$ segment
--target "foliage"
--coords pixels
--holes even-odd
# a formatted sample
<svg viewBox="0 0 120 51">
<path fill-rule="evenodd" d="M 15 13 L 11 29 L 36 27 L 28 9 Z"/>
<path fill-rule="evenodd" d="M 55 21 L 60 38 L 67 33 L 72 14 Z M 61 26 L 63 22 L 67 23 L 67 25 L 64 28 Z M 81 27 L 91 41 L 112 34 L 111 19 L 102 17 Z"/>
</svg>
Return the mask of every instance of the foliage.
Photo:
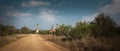
<svg viewBox="0 0 120 51">
<path fill-rule="evenodd" d="M 50 32 L 47 30 L 40 30 L 39 34 L 48 34 Z"/>
<path fill-rule="evenodd" d="M 82 22 L 77 22 L 75 26 L 76 27 L 72 27 L 68 25 L 69 26 L 62 24 L 63 25 L 59 25 L 58 29 L 57 27 L 55 34 L 56 32 L 56 35 L 63 35 L 67 37 L 68 36 L 73 38 L 74 39 L 79 39 L 87 35 L 91 35 L 91 34 L 96 37 L 108 37 L 119 36 L 120 35 L 119 31 L 120 33 L 120 27 L 118 27 L 116 23 L 112 20 L 113 19 L 108 16 L 106 16 L 102 13 L 98 15 L 95 19 L 95 20 L 90 23 Z"/>
<path fill-rule="evenodd" d="M 0 24 L 0 36 L 4 36 L 5 34 L 5 26 L 2 24 Z"/>
<path fill-rule="evenodd" d="M 77 22 L 75 27 L 72 31 L 72 32 L 71 36 L 76 39 L 82 38 L 82 37 L 91 32 L 91 29 L 95 26 L 93 24 L 89 24 L 85 22 Z"/>
<path fill-rule="evenodd" d="M 15 33 L 16 29 L 15 27 L 11 25 L 7 25 L 6 28 L 6 33 L 10 35 Z"/>
<path fill-rule="evenodd" d="M 58 25 L 60 26 L 56 29 L 55 34 L 61 36 L 66 36 L 67 39 L 71 39 L 71 36 L 70 35 L 73 28 L 71 25 L 67 25 L 61 24 L 63 25 Z"/>
<path fill-rule="evenodd" d="M 0 24 L 0 36 L 4 36 L 14 34 L 19 34 L 20 32 L 20 30 L 15 28 L 14 26 L 10 25 L 6 25 L 6 26 L 2 24 Z"/>
<path fill-rule="evenodd" d="M 68 38 L 79 39 L 85 36 L 86 35 L 90 34 L 96 37 L 109 37 L 116 36 L 120 36 L 120 27 L 112 20 L 113 19 L 108 16 L 106 16 L 102 13 L 100 14 L 94 19 L 95 20 L 90 23 L 82 22 L 77 22 L 75 26 L 75 27 L 70 26 L 72 25 L 67 25 L 63 24 L 58 26 L 55 30 L 54 34 L 57 35 L 62 36 L 66 36 Z M 15 34 L 20 34 L 20 33 L 24 34 L 35 33 L 35 30 L 32 30 L 30 29 L 26 26 L 25 26 L 20 29 L 18 29 L 11 25 L 6 25 L 6 26 L 2 24 L 0 24 L 0 36 L 8 35 Z M 39 34 L 48 34 L 49 33 L 48 30 L 40 30 Z"/>
<path fill-rule="evenodd" d="M 60 26 L 56 29 L 56 33 L 55 31 L 56 35 L 60 35 L 65 36 L 68 38 L 77 39 L 79 39 L 86 35 L 86 34 L 91 32 L 91 29 L 95 26 L 93 24 L 89 24 L 85 22 L 77 22 L 75 27 L 71 27 L 70 25 L 63 25 L 65 24 L 59 25 Z"/>
<path fill-rule="evenodd" d="M 32 33 L 31 32 L 31 30 L 26 26 L 25 26 L 21 28 L 21 33 L 26 34 Z"/>
<path fill-rule="evenodd" d="M 116 36 L 116 34 L 119 34 L 115 31 L 117 31 L 117 28 L 116 23 L 112 20 L 113 19 L 108 16 L 106 16 L 102 13 L 98 15 L 95 19 L 92 24 L 94 24 L 95 25 L 94 30 L 93 32 L 92 30 L 92 34 L 95 36 L 109 37 Z"/>
</svg>

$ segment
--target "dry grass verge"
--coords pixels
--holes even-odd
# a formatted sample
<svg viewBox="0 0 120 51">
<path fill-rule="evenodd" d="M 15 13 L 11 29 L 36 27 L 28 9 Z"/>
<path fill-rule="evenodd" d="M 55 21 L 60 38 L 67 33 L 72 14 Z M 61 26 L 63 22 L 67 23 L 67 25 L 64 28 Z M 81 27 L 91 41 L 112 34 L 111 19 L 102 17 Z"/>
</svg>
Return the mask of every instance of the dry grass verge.
<svg viewBox="0 0 120 51">
<path fill-rule="evenodd" d="M 14 35 L 4 36 L 0 36 L 0 47 L 2 47 L 8 44 L 21 38 L 26 36 L 26 34 L 16 34 Z"/>
<path fill-rule="evenodd" d="M 62 36 L 58 36 L 52 35 L 41 35 L 42 37 L 57 44 L 69 49 L 72 51 L 120 51 L 120 37 L 109 38 L 105 38 L 99 37 L 101 38 L 96 38 L 88 36 L 84 37 L 80 40 L 64 41 L 60 40 L 66 37 Z"/>
</svg>

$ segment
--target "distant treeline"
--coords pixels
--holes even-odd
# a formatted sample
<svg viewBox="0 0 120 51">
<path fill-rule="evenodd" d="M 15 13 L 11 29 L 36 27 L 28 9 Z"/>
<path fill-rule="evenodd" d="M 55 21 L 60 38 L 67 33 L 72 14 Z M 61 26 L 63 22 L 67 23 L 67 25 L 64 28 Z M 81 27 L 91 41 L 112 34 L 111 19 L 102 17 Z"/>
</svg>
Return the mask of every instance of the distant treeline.
<svg viewBox="0 0 120 51">
<path fill-rule="evenodd" d="M 66 38 L 78 39 L 86 35 L 91 35 L 97 37 L 102 37 L 100 36 L 105 37 L 111 37 L 120 36 L 120 26 L 119 26 L 115 23 L 111 17 L 107 16 L 102 13 L 97 16 L 96 17 L 93 21 L 89 23 L 85 22 L 77 22 L 75 26 L 75 27 L 70 26 L 72 25 L 64 25 L 66 24 L 59 25 L 59 27 L 55 29 L 56 30 L 52 33 L 55 35 L 57 35 L 61 36 L 62 35 L 68 37 Z M 20 29 L 18 29 L 11 25 L 6 25 L 6 26 L 2 24 L 0 24 L 0 35 L 2 36 L 14 34 L 26 34 L 35 33 L 35 30 L 31 30 L 29 27 L 25 26 Z M 49 32 L 49 30 L 40 30 L 39 34 L 48 34 Z"/>
<path fill-rule="evenodd" d="M 27 27 L 25 26 L 20 29 L 18 29 L 11 25 L 6 25 L 0 24 L 0 35 L 3 36 L 14 34 L 19 34 L 23 33 L 26 34 L 31 32 L 31 30 Z"/>
<path fill-rule="evenodd" d="M 31 30 L 29 27 L 25 26 L 24 26 L 20 29 L 15 28 L 13 25 L 6 25 L 0 24 L 0 36 L 3 36 L 15 34 L 36 34 L 36 31 L 35 30 Z M 40 30 L 39 34 L 48 34 L 49 33 L 48 30 Z"/>
</svg>

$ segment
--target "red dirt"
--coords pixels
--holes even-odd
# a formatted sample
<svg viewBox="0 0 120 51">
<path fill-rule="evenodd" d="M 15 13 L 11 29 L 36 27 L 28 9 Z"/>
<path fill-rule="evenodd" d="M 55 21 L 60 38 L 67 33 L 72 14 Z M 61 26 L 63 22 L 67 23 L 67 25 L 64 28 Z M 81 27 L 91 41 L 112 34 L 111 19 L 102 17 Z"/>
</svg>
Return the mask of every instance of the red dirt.
<svg viewBox="0 0 120 51">
<path fill-rule="evenodd" d="M 32 34 L 30 35 L 29 35 L 26 37 L 20 39 L 16 41 L 5 46 L 1 48 L 0 47 L 0 51 L 69 51 L 69 50 L 60 46 L 56 44 L 51 42 L 44 39 L 40 36 L 36 34 Z"/>
</svg>

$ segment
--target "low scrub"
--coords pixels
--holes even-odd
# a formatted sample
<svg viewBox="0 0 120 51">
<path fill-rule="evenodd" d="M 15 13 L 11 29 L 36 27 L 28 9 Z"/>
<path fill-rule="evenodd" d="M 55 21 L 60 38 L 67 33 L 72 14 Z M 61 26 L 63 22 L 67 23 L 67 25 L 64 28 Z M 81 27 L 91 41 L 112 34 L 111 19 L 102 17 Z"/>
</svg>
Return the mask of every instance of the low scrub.
<svg viewBox="0 0 120 51">
<path fill-rule="evenodd" d="M 109 38 L 101 37 L 95 38 L 92 36 L 86 36 L 81 39 L 77 40 L 73 40 L 69 41 L 70 40 L 64 40 L 64 41 L 62 40 L 66 37 L 65 36 L 61 36 L 49 35 L 45 34 L 47 35 L 43 35 L 41 36 L 47 40 L 51 41 L 59 45 L 69 49 L 72 51 L 120 51 L 120 43 L 119 45 L 120 41 L 120 39 L 119 41 L 120 37 Z"/>
<path fill-rule="evenodd" d="M 25 34 L 20 34 L 16 35 L 18 34 L 14 35 L 4 36 L 0 36 L 0 47 L 2 47 L 6 45 L 19 39 L 26 36 Z"/>
</svg>

